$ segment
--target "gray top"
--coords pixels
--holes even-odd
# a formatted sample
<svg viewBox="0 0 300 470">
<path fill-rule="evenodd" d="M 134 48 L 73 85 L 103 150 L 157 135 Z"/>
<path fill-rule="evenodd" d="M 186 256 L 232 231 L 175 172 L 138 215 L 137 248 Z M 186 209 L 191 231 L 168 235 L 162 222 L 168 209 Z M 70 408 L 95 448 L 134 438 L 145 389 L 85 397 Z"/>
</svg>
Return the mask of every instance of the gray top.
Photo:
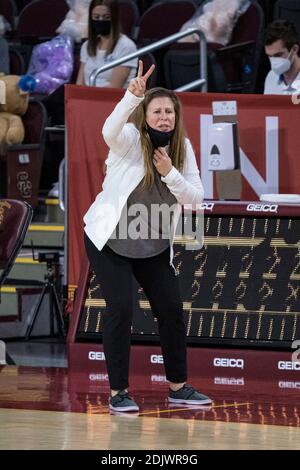
<svg viewBox="0 0 300 470">
<path fill-rule="evenodd" d="M 170 245 L 170 227 L 177 201 L 164 182 L 161 181 L 161 177 L 158 172 L 154 169 L 155 178 L 154 183 L 150 189 L 143 189 L 143 181 L 136 187 L 130 195 L 122 211 L 118 225 L 108 241 L 107 244 L 114 252 L 120 255 L 132 258 L 145 258 L 155 256 L 167 249 Z"/>
</svg>

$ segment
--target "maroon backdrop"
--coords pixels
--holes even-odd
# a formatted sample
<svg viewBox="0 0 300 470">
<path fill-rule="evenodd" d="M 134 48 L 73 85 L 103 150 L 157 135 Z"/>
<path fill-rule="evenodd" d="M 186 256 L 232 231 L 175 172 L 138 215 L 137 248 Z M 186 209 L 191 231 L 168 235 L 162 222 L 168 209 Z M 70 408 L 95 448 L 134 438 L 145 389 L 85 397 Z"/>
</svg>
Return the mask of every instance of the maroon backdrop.
<svg viewBox="0 0 300 470">
<path fill-rule="evenodd" d="M 103 163 L 107 155 L 108 149 L 101 136 L 101 129 L 104 121 L 125 91 L 121 90 L 66 85 L 66 111 L 68 158 L 68 282 L 71 293 L 78 282 L 83 249 L 83 216 L 96 195 L 100 191 L 103 178 Z M 266 179 L 265 148 L 266 144 L 265 123 L 266 116 L 273 116 L 278 117 L 279 130 L 278 134 L 279 148 L 279 192 L 290 193 L 300 193 L 300 161 L 299 157 L 300 139 L 300 121 L 299 106 L 293 105 L 290 97 L 282 96 L 204 94 L 198 93 L 181 93 L 180 97 L 183 104 L 185 126 L 194 148 L 200 165 L 200 156 L 201 139 L 200 130 L 200 116 L 205 114 L 210 116 L 212 101 L 236 100 L 238 104 L 239 128 L 240 143 L 241 147 L 262 178 Z M 257 200 L 257 195 L 244 179 L 242 200 Z"/>
</svg>

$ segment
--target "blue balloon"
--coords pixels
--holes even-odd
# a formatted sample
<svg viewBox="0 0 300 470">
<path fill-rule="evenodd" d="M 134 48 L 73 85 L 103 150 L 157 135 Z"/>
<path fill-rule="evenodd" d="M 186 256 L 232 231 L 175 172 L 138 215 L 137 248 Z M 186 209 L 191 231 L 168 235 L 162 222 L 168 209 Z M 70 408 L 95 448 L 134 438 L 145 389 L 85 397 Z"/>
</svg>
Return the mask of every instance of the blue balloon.
<svg viewBox="0 0 300 470">
<path fill-rule="evenodd" d="M 36 79 L 31 75 L 22 75 L 20 78 L 19 83 L 19 87 L 22 91 L 27 92 L 29 93 L 34 91 L 36 87 Z"/>
</svg>

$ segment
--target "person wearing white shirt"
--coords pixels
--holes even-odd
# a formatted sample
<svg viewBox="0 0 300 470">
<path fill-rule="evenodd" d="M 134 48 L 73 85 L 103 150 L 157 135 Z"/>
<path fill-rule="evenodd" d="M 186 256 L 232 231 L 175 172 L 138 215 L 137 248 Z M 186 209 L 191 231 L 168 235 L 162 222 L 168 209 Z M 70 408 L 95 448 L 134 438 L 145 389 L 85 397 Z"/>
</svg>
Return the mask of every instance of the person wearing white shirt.
<svg viewBox="0 0 300 470">
<path fill-rule="evenodd" d="M 180 101 L 174 92 L 163 88 L 152 88 L 146 92 L 146 83 L 154 68 L 154 64 L 143 76 L 143 64 L 140 60 L 137 77 L 132 79 L 124 96 L 107 119 L 103 128 L 103 136 L 110 150 L 106 162 L 107 170 L 101 191 L 85 215 L 85 245 L 87 254 L 101 288 L 107 307 L 103 315 L 103 344 L 111 392 L 109 407 L 112 412 L 139 411 L 137 403 L 128 395 L 130 343 L 132 315 L 132 275 L 136 278 L 147 296 L 153 313 L 157 319 L 166 375 L 170 386 L 168 400 L 172 404 L 209 405 L 212 400 L 187 384 L 186 331 L 183 316 L 183 306 L 178 281 L 173 268 L 173 245 L 175 230 L 181 211 L 181 205 L 187 205 L 196 210 L 203 201 L 204 193 L 194 152 L 183 130 Z M 169 209 L 156 217 L 162 208 Z"/>
<path fill-rule="evenodd" d="M 88 40 L 81 45 L 80 58 L 80 64 L 76 84 L 81 85 L 89 85 L 89 77 L 94 70 L 136 51 L 136 44 L 129 38 L 120 32 L 119 19 L 119 11 L 118 2 L 114 0 L 92 0 L 89 7 L 88 28 Z M 137 59 L 131 59 L 125 63 L 101 73 L 96 80 L 96 87 L 111 87 L 120 88 L 127 87 L 131 79 L 135 77 L 137 65 Z"/>
<path fill-rule="evenodd" d="M 298 56 L 299 48 L 299 43 L 297 33 L 293 24 L 287 20 L 276 20 L 268 26 L 265 36 L 265 52 L 270 59 L 271 69 L 265 80 L 264 89 L 264 94 L 290 95 L 295 94 L 300 92 L 300 57 Z"/>
</svg>

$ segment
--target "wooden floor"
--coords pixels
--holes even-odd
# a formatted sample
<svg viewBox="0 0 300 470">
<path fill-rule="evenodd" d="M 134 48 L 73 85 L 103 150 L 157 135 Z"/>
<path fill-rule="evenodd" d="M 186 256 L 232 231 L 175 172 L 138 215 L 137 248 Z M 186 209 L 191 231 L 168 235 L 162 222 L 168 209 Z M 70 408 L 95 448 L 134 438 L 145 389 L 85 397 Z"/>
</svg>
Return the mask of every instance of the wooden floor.
<svg viewBox="0 0 300 470">
<path fill-rule="evenodd" d="M 31 449 L 58 450 L 62 449 L 79 450 L 179 450 L 252 449 L 277 449 L 300 450 L 300 433 L 299 370 L 289 371 L 285 370 L 275 377 L 273 370 L 271 375 L 254 379 L 244 369 L 235 372 L 244 377 L 204 376 L 192 375 L 192 384 L 213 398 L 213 407 L 174 407 L 166 401 L 168 387 L 163 375 L 140 374 L 132 377 L 134 387 L 130 391 L 140 406 L 140 414 L 116 416 L 110 414 L 107 404 L 109 388 L 106 374 L 98 368 L 105 366 L 96 364 L 97 372 L 71 370 L 72 368 L 54 367 L 0 366 L 0 450 Z"/>
<path fill-rule="evenodd" d="M 287 450 L 300 448 L 300 428 L 268 425 L 257 425 L 242 423 L 209 422 L 193 420 L 175 419 L 170 420 L 156 417 L 134 417 L 103 415 L 90 415 L 78 413 L 28 410 L 0 409 L 1 428 L 0 449 L 15 449 L 68 450 L 80 449 L 89 450 L 158 450 L 182 450 L 253 449 L 278 449 Z"/>
</svg>

